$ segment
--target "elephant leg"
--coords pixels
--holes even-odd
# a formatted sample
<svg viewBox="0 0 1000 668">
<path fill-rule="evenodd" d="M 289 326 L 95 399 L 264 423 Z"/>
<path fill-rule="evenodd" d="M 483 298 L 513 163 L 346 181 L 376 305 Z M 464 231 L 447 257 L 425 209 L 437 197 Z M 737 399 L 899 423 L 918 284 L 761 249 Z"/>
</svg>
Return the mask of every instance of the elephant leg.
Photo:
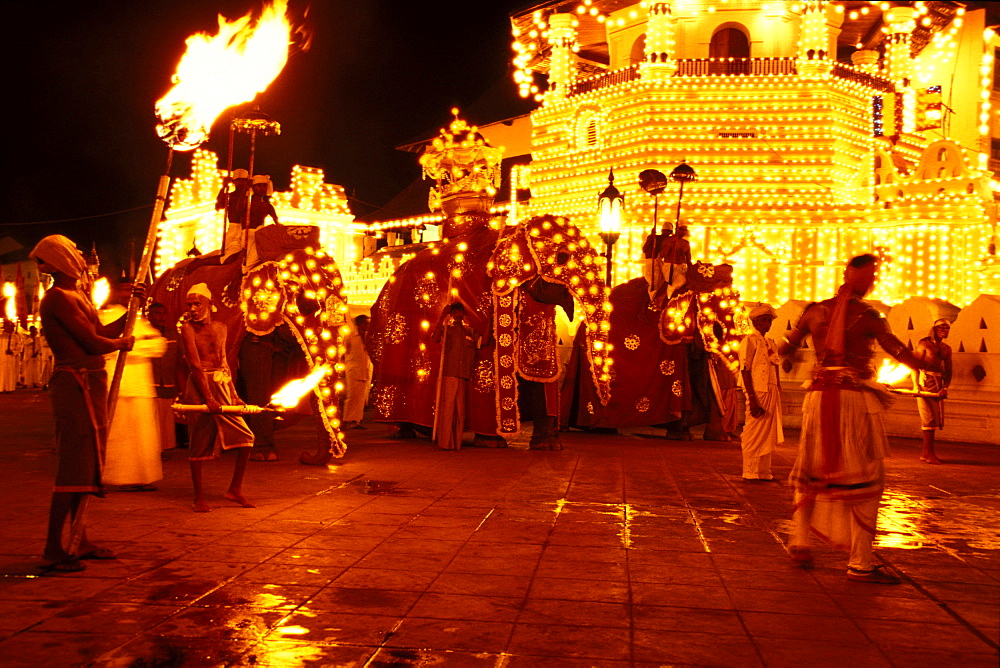
<svg viewBox="0 0 1000 668">
<path fill-rule="evenodd" d="M 268 403 L 273 392 L 273 369 L 274 347 L 267 337 L 247 336 L 239 350 L 240 372 L 246 393 L 245 399 L 249 404 L 264 405 Z M 270 412 L 246 416 L 246 421 L 254 436 L 254 444 L 251 458 L 255 461 L 276 461 L 278 457 L 274 445 L 274 418 Z"/>
<path fill-rule="evenodd" d="M 301 464 L 317 466 L 325 466 L 333 459 L 333 449 L 329 434 L 326 430 L 319 413 L 322 408 L 314 394 L 311 394 L 310 403 L 316 417 L 317 443 L 317 450 L 312 453 L 304 451 L 300 454 L 299 461 Z"/>
<path fill-rule="evenodd" d="M 522 419 L 529 420 L 533 423 L 532 435 L 528 445 L 532 449 L 559 450 L 563 448 L 559 435 L 558 414 L 557 416 L 558 391 L 555 383 L 544 383 L 521 380 L 519 386 L 519 398 L 522 411 Z"/>
</svg>

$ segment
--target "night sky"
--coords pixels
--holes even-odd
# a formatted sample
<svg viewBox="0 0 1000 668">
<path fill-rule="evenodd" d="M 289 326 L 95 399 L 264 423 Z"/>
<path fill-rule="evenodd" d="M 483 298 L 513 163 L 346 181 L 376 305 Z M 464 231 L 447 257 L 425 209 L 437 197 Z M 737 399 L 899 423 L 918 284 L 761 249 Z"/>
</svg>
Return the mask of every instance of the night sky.
<svg viewBox="0 0 1000 668">
<path fill-rule="evenodd" d="M 67 4 L 35 0 L 7 4 L 4 28 L 6 110 L 0 236 L 12 236 L 28 246 L 46 234 L 64 233 L 86 248 L 95 240 L 102 255 L 120 255 L 129 238 L 144 239 L 158 180 L 168 152 L 155 133 L 154 102 L 170 88 L 170 77 L 185 47 L 185 38 L 196 31 L 215 32 L 218 13 L 233 19 L 260 5 L 260 0 L 132 0 Z M 313 0 L 307 14 L 313 33 L 311 50 L 293 54 L 281 75 L 255 102 L 282 125 L 282 136 L 259 140 L 256 172 L 271 174 L 277 189 L 287 188 L 291 168 L 295 163 L 325 168 L 328 182 L 341 184 L 353 198 L 352 209 L 359 216 L 382 204 L 420 174 L 415 156 L 393 148 L 448 123 L 451 106 L 468 107 L 508 72 L 511 51 L 509 13 L 525 6 L 524 0 L 473 2 L 456 11 L 445 11 L 452 3 L 414 3 L 401 0 Z M 206 147 L 219 153 L 224 168 L 228 134 L 225 115 L 215 126 Z M 172 176 L 188 176 L 189 154 L 176 154 Z M 292 12 L 301 15 L 308 3 L 290 0 Z M 117 257 L 102 257 L 102 262 L 117 264 Z M 238 152 L 234 167 L 243 166 Z"/>
</svg>

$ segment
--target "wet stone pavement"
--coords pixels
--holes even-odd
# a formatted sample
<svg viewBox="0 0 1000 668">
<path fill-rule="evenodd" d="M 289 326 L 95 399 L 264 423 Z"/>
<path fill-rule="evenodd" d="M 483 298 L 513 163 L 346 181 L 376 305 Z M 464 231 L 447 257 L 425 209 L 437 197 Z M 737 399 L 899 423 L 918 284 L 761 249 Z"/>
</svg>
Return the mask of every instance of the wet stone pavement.
<svg viewBox="0 0 1000 668">
<path fill-rule="evenodd" d="M 895 441 L 877 555 L 904 577 L 899 587 L 854 583 L 845 579 L 845 554 L 819 548 L 814 571 L 793 570 L 784 547 L 792 496 L 786 484 L 742 483 L 738 446 L 704 441 L 671 442 L 645 434 L 563 434 L 564 452 L 528 451 L 523 437 L 506 449 L 437 450 L 427 440 L 392 441 L 384 424 L 349 432 L 349 454 L 328 468 L 298 465 L 298 453 L 314 449 L 315 429 L 307 420 L 279 432 L 280 462 L 251 462 L 246 491 L 258 508 L 240 509 L 222 498 L 233 464 L 232 454 L 205 466 L 211 513 L 193 514 L 186 453 L 173 450 L 157 492 L 115 492 L 90 504 L 91 538 L 118 551 L 117 561 L 88 561 L 84 573 L 38 575 L 54 463 L 47 395 L 20 391 L 0 397 L 0 442 L 5 462 L 0 509 L 0 665 L 5 666 L 635 666 L 686 665 L 753 666 L 997 666 L 1000 619 L 1000 447 L 940 443 L 944 467 L 919 463 L 917 441 Z M 786 478 L 794 455 L 795 436 L 775 457 L 775 475 Z"/>
</svg>

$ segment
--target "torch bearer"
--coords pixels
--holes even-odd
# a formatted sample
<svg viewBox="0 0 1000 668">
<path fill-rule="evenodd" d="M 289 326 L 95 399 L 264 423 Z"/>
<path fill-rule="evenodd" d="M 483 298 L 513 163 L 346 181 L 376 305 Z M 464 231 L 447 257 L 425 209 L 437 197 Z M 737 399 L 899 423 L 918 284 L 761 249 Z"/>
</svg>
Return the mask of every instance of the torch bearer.
<svg viewBox="0 0 1000 668">
<path fill-rule="evenodd" d="M 168 146 L 166 168 L 159 180 L 154 207 L 137 276 L 145 278 L 149 272 L 159 224 L 162 217 L 170 180 L 169 173 L 174 151 L 191 151 L 206 141 L 214 121 L 228 108 L 251 101 L 277 77 L 287 61 L 293 28 L 286 14 L 287 0 L 274 0 L 272 4 L 266 5 L 255 21 L 252 13 L 231 21 L 220 15 L 217 34 L 197 33 L 186 39 L 187 48 L 172 78 L 174 86 L 156 105 L 157 133 Z M 127 354 L 123 349 L 119 354 L 109 388 L 107 408 L 108 424 L 112 422 Z M 84 495 L 74 517 L 68 548 L 70 555 L 78 550 L 84 527 L 83 521 L 88 495 Z M 141 302 L 134 294 L 130 300 L 122 336 L 131 336 Z"/>
</svg>

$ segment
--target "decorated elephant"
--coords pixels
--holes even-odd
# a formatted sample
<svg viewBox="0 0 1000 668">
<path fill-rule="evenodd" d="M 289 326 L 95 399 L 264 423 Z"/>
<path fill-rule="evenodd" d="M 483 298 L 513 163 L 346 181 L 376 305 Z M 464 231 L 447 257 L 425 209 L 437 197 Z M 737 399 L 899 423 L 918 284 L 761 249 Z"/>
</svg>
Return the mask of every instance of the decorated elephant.
<svg viewBox="0 0 1000 668">
<path fill-rule="evenodd" d="M 726 441 L 736 428 L 736 378 L 738 343 L 748 332 L 738 292 L 732 288 L 732 266 L 691 262 L 682 230 L 679 234 L 660 235 L 660 239 L 647 240 L 645 274 L 612 289 L 610 300 L 612 306 L 609 340 L 614 349 L 609 402 L 603 405 L 587 378 L 585 358 L 587 343 L 577 334 L 562 391 L 563 427 L 590 429 L 658 426 L 666 428 L 668 438 L 690 439 L 690 426 L 706 424 L 705 439 Z"/>
<path fill-rule="evenodd" d="M 320 419 L 321 435 L 316 453 L 301 453 L 301 463 L 322 465 L 344 454 L 345 448 L 338 415 L 338 396 L 342 391 L 344 339 L 348 332 L 346 303 L 342 295 L 342 279 L 333 258 L 320 249 L 318 227 L 271 225 L 258 229 L 256 237 L 259 260 L 253 267 L 243 267 L 243 251 L 228 257 L 222 265 L 218 253 L 183 260 L 160 275 L 148 293 L 149 302 L 164 304 L 172 321 L 183 318 L 187 290 L 199 283 L 206 283 L 213 294 L 214 318 L 227 326 L 227 357 L 242 398 L 250 404 L 268 404 L 271 394 L 289 380 L 307 375 L 314 368 L 325 366 L 329 369 L 312 393 L 289 417 L 308 411 L 310 406 Z M 247 416 L 262 458 L 277 457 L 271 439 L 272 418 L 266 414 Z"/>
<path fill-rule="evenodd" d="M 456 301 L 464 305 L 468 324 L 484 335 L 485 344 L 478 348 L 468 396 L 468 426 L 475 434 L 478 445 L 500 446 L 519 432 L 522 419 L 535 423 L 530 445 L 539 449 L 559 449 L 557 381 L 560 375 L 555 320 L 557 304 L 572 314 L 575 301 L 582 305 L 590 375 L 598 396 L 608 397 L 610 360 L 607 341 L 609 306 L 596 252 L 578 229 L 564 219 L 546 215 L 503 229 L 488 215 L 465 215 L 449 231 L 447 242 L 435 242 L 401 265 L 382 291 L 373 308 L 367 343 L 375 368 L 374 406 L 376 419 L 430 430 L 434 423 L 442 349 L 432 335 L 445 308 Z"/>
</svg>

